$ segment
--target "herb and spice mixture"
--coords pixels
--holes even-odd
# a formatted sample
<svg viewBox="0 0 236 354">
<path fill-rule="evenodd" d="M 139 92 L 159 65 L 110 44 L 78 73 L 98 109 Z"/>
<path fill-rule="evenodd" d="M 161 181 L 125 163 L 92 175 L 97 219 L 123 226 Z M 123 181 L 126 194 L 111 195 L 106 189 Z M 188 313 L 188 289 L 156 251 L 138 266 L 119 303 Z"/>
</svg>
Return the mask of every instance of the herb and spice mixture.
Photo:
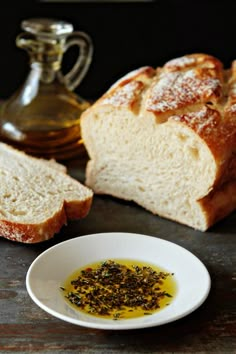
<svg viewBox="0 0 236 354">
<path fill-rule="evenodd" d="M 97 316 L 116 319 L 137 317 L 145 315 L 149 315 L 169 304 L 175 293 L 175 283 L 173 277 L 173 273 L 155 270 L 150 266 L 141 264 L 137 265 L 130 261 L 121 261 L 107 260 L 101 263 L 89 266 L 81 270 L 69 277 L 64 287 L 61 287 L 66 298 L 74 307 L 87 313 Z"/>
</svg>

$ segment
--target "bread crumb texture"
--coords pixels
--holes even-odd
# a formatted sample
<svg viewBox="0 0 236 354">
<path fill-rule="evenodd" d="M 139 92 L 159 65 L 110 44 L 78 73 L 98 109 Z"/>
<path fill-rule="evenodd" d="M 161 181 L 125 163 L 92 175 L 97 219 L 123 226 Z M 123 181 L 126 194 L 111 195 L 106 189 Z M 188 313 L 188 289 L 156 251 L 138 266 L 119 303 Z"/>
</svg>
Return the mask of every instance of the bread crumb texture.
<svg viewBox="0 0 236 354">
<path fill-rule="evenodd" d="M 16 241 L 30 243 L 40 242 L 49 239 L 54 236 L 69 219 L 73 219 L 85 217 L 89 211 L 93 194 L 91 190 L 66 174 L 66 168 L 62 165 L 55 162 L 32 157 L 5 144 L 0 143 L 0 176 L 1 180 L 0 197 L 0 235 L 11 240 Z"/>
<path fill-rule="evenodd" d="M 230 69 L 224 69 L 222 64 L 216 57 L 199 53 L 176 58 L 157 68 L 143 67 L 126 75 L 118 81 L 82 115 L 81 121 L 82 137 L 90 158 L 86 170 L 86 184 L 93 189 L 95 193 L 109 194 L 122 199 L 134 201 L 151 212 L 205 232 L 212 225 L 236 209 L 236 126 L 235 122 L 236 112 L 236 62 L 233 62 Z"/>
</svg>

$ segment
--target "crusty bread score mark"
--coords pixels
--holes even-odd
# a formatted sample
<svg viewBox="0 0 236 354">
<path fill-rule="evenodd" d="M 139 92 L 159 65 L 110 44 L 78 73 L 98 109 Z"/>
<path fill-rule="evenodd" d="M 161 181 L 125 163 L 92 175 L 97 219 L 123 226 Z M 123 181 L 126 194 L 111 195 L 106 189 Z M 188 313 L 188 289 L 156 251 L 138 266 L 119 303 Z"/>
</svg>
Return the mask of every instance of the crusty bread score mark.
<svg viewBox="0 0 236 354">
<path fill-rule="evenodd" d="M 143 95 L 144 108 L 142 114 L 145 115 L 145 111 L 153 113 L 156 117 L 158 123 L 163 123 L 169 120 L 175 120 L 185 124 L 198 133 L 201 137 L 205 137 L 210 149 L 212 146 L 212 139 L 210 135 L 215 132 L 221 140 L 221 144 L 225 145 L 222 140 L 227 140 L 232 144 L 235 137 L 233 117 L 236 113 L 236 62 L 233 62 L 231 70 L 224 72 L 223 67 L 221 62 L 212 56 L 200 54 L 195 54 L 171 60 L 165 64 L 163 68 L 154 69 L 148 66 L 132 71 L 116 82 L 111 88 L 98 102 L 98 104 L 106 105 L 107 104 L 116 107 L 128 107 L 136 114 L 140 114 L 139 110 L 141 107 L 140 97 Z M 222 150 L 218 144 L 215 151 Z M 216 126 L 220 132 L 216 131 Z M 223 127 L 221 123 L 225 123 Z"/>
<path fill-rule="evenodd" d="M 86 182 L 96 193 L 107 194 L 128 200 L 132 200 L 155 214 L 178 221 L 203 231 L 236 208 L 236 164 L 235 160 L 236 144 L 236 128 L 235 113 L 236 97 L 235 93 L 236 71 L 236 61 L 230 70 L 224 70 L 221 62 L 212 56 L 204 54 L 193 54 L 170 61 L 161 68 L 144 67 L 130 73 L 113 85 L 109 91 L 84 113 L 81 119 L 82 132 L 85 144 L 90 156 L 86 171 Z"/>
</svg>

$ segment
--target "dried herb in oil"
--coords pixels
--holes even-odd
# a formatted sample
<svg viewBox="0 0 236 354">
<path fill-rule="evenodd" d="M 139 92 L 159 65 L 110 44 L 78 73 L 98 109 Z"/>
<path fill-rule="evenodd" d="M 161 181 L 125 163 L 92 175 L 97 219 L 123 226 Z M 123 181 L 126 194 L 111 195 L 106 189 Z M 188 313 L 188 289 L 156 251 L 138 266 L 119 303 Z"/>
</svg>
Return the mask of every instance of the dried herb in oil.
<svg viewBox="0 0 236 354">
<path fill-rule="evenodd" d="M 122 311 L 127 310 L 132 311 L 138 308 L 142 309 L 144 315 L 149 315 L 160 307 L 160 300 L 166 297 L 172 297 L 172 295 L 161 289 L 165 279 L 174 274 L 161 271 L 159 272 L 153 269 L 149 266 L 140 266 L 136 265 L 128 266 L 119 263 L 112 260 L 103 261 L 98 267 L 89 267 L 82 270 L 77 278 L 72 280 L 73 291 L 67 292 L 66 297 L 71 303 L 82 310 L 95 315 L 106 316 L 112 316 L 114 320 L 122 319 Z"/>
</svg>

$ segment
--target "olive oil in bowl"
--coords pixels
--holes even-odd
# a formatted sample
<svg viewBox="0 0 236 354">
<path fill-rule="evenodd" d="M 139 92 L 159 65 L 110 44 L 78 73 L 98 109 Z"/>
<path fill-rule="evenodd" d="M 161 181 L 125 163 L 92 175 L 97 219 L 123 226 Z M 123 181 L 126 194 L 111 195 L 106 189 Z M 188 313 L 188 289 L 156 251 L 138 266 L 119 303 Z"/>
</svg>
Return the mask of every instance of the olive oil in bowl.
<svg viewBox="0 0 236 354">
<path fill-rule="evenodd" d="M 61 289 L 63 295 L 68 303 L 75 309 L 91 315 L 113 320 L 134 318 L 153 314 L 167 306 L 173 301 L 177 291 L 177 286 L 174 278 L 174 274 L 155 266 L 142 262 L 131 260 L 106 260 L 106 261 L 90 264 L 76 271 L 67 278 Z"/>
</svg>

